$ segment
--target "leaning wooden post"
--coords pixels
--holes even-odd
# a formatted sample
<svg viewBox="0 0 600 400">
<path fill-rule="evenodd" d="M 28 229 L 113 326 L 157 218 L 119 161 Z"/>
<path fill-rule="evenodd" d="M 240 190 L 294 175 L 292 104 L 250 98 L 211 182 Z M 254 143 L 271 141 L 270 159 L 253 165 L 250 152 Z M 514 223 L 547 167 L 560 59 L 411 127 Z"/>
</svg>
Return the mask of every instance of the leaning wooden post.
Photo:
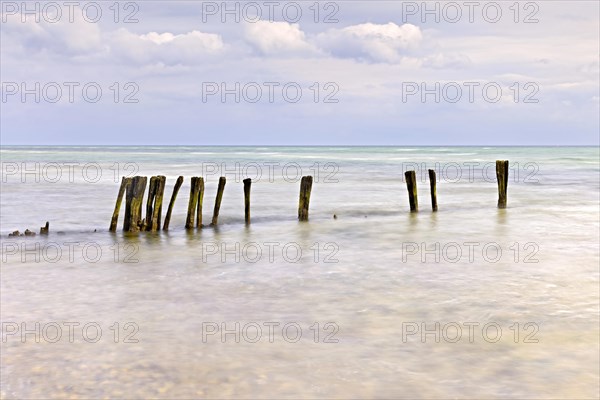
<svg viewBox="0 0 600 400">
<path fill-rule="evenodd" d="M 213 226 L 217 225 L 219 212 L 222 198 L 224 189 L 226 182 L 226 178 L 224 177 L 220 177 L 219 180 L 217 195 L 215 200 L 215 204 L 213 214 L 211 225 L 212 226 Z"/>
<path fill-rule="evenodd" d="M 128 186 L 131 182 L 131 178 L 122 177 L 122 179 L 117 198 L 114 211 L 112 217 L 109 229 L 112 232 L 116 231 L 117 226 L 118 222 L 118 218 L 123 197 Z"/>
<path fill-rule="evenodd" d="M 499 193 L 498 201 L 498 208 L 506 208 L 507 200 L 507 190 L 509 171 L 509 160 L 496 160 L 496 172 L 498 187 L 498 195 Z"/>
<path fill-rule="evenodd" d="M 310 196 L 312 187 L 313 177 L 311 176 L 304 176 L 301 180 L 299 200 L 298 215 L 298 219 L 301 221 L 307 221 L 309 216 L 309 208 Z"/>
<path fill-rule="evenodd" d="M 197 188 L 198 194 L 197 198 L 196 223 L 196 227 L 201 228 L 202 226 L 202 211 L 203 205 L 204 185 L 204 181 L 203 177 L 199 177 L 197 181 Z"/>
<path fill-rule="evenodd" d="M 147 182 L 147 177 L 137 176 L 132 178 L 132 182 L 127 186 L 125 214 L 124 231 L 135 232 L 139 231 L 142 223 L 142 206 L 144 193 Z"/>
<path fill-rule="evenodd" d="M 436 175 L 435 170 L 431 169 L 428 170 L 428 171 L 430 183 L 430 187 L 431 199 L 432 209 L 434 212 L 439 210 L 438 209 L 437 203 L 436 182 Z"/>
<path fill-rule="evenodd" d="M 166 216 L 164 221 L 163 230 L 168 230 L 170 222 L 173 207 L 179 190 L 182 184 L 183 184 L 184 178 L 183 176 L 179 176 L 175 184 L 171 198 L 169 204 Z"/>
<path fill-rule="evenodd" d="M 409 196 L 410 210 L 412 212 L 417 212 L 418 210 L 417 182 L 416 179 L 416 173 L 413 169 L 412 171 L 406 171 L 405 174 L 406 182 Z"/>
<path fill-rule="evenodd" d="M 196 177 L 191 177 L 191 181 L 190 196 L 188 205 L 188 209 L 185 227 L 186 229 L 190 229 L 194 227 L 194 216 L 198 199 L 199 190 L 199 186 L 198 182 L 200 178 Z"/>
<path fill-rule="evenodd" d="M 250 178 L 248 178 L 243 180 L 244 188 L 244 200 L 245 208 L 244 206 L 245 216 L 245 222 L 246 224 L 250 224 L 250 199 L 251 183 L 252 183 Z"/>
</svg>

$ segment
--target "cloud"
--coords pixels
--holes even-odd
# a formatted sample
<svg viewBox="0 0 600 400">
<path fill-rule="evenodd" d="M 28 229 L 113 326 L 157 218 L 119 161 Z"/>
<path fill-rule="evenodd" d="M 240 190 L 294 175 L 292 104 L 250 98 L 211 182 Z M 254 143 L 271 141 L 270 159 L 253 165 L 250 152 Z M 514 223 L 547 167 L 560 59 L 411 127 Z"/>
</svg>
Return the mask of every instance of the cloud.
<svg viewBox="0 0 600 400">
<path fill-rule="evenodd" d="M 456 68 L 465 68 L 471 65 L 472 63 L 469 57 L 463 54 L 451 54 L 437 53 L 437 54 L 430 56 L 425 57 L 423 60 L 423 66 L 425 67 L 437 69 Z"/>
<path fill-rule="evenodd" d="M 247 23 L 245 26 L 245 38 L 248 43 L 261 53 L 265 55 L 296 55 L 317 54 L 317 49 L 306 40 L 306 35 L 300 28 L 298 24 L 293 24 L 285 22 L 279 22 L 259 21 L 255 23 Z"/>
<path fill-rule="evenodd" d="M 226 47 L 220 35 L 202 32 L 194 30 L 190 32 L 181 34 L 151 32 L 139 35 L 124 29 L 120 29 L 114 33 L 107 35 L 112 54 L 134 62 L 146 64 L 157 62 L 169 65 L 193 63 L 197 63 L 208 57 L 222 53 Z"/>
<path fill-rule="evenodd" d="M 378 24 L 368 23 L 350 26 L 340 29 L 332 29 L 316 36 L 316 41 L 319 46 L 334 56 L 345 58 L 354 58 L 368 61 L 394 63 L 401 61 L 410 51 L 418 47 L 423 37 L 420 27 L 410 24 L 397 25 L 391 22 L 386 24 Z"/>
<path fill-rule="evenodd" d="M 73 21 L 69 22 L 67 18 L 60 18 L 53 22 L 54 18 L 51 14 L 46 19 L 42 18 L 37 23 L 34 15 L 28 15 L 23 23 L 19 14 L 9 15 L 3 15 L 3 33 L 29 50 L 35 52 L 50 52 L 62 56 L 86 55 L 101 52 L 107 50 L 102 42 L 101 31 L 98 25 L 86 22 L 83 18 L 81 12 L 74 12 Z"/>
</svg>

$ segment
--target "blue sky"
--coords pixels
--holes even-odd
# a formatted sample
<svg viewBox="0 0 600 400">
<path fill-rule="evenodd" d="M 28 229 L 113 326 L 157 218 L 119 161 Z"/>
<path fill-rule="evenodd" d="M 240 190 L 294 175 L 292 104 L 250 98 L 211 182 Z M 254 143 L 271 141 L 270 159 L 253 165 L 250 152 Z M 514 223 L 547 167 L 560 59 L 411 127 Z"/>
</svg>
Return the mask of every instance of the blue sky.
<svg viewBox="0 0 600 400">
<path fill-rule="evenodd" d="M 31 13 L 23 13 L 22 2 L 2 2 L 1 36 L 1 144 L 54 144 L 341 145 L 492 145 L 599 144 L 599 3 L 595 1 L 571 1 L 427 2 L 428 14 L 420 2 L 366 1 L 227 2 L 230 13 L 222 8 L 222 2 L 158 1 L 120 2 L 116 8 L 113 1 L 82 2 L 70 9 L 57 1 L 58 8 L 26 3 Z"/>
</svg>

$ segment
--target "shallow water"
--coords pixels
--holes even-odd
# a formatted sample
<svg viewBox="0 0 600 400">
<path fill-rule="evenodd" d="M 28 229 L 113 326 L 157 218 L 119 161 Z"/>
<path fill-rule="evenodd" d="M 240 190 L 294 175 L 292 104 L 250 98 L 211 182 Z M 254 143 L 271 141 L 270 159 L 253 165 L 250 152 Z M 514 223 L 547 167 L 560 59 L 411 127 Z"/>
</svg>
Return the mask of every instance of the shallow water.
<svg viewBox="0 0 600 400">
<path fill-rule="evenodd" d="M 597 148 L 433 147 L 46 147 L 2 147 L 1 231 L 2 235 L 2 396 L 8 398 L 87 398 L 110 397 L 145 398 L 373 398 L 549 398 L 594 398 L 599 391 L 599 153 Z M 167 175 L 163 216 L 177 175 L 187 177 L 176 201 L 170 232 L 130 234 L 106 232 L 122 175 Z M 204 223 L 209 223 L 219 175 L 228 177 L 217 228 L 208 227 L 190 232 L 183 230 L 191 176 L 205 176 Z M 507 210 L 496 209 L 497 193 L 494 168 L 495 159 L 511 160 Z M 314 175 L 309 223 L 296 222 L 299 181 L 301 175 Z M 418 167 L 420 213 L 409 214 L 403 171 Z M 252 225 L 244 227 L 242 178 L 252 176 Z M 427 167 L 437 169 L 439 212 L 430 212 Z M 36 231 L 49 219 L 49 236 L 7 238 L 7 233 L 27 228 Z"/>
</svg>

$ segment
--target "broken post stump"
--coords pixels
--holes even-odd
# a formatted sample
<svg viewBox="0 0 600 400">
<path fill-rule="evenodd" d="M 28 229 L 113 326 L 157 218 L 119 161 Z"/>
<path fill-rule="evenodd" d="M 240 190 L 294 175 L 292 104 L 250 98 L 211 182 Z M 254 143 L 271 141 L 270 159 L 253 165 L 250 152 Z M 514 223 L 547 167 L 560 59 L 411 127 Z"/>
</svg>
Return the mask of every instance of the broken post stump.
<svg viewBox="0 0 600 400">
<path fill-rule="evenodd" d="M 496 174 L 498 186 L 498 208 L 506 208 L 507 200 L 507 188 L 509 172 L 509 160 L 496 160 Z"/>
<path fill-rule="evenodd" d="M 147 177 L 135 176 L 127 187 L 126 196 L 125 216 L 124 225 L 124 231 L 133 232 L 138 232 L 143 225 L 142 216 L 142 206 L 144 194 L 147 182 Z"/>
<path fill-rule="evenodd" d="M 132 178 L 122 177 L 121 183 L 118 194 L 115 206 L 109 229 L 112 232 L 116 231 L 117 226 L 118 222 L 118 218 L 123 197 L 128 186 L 131 184 Z"/>
<path fill-rule="evenodd" d="M 413 169 L 412 171 L 406 171 L 405 174 L 406 182 L 409 196 L 410 212 L 417 212 L 418 210 L 417 182 L 416 179 L 416 173 Z"/>
<path fill-rule="evenodd" d="M 169 204 L 166 216 L 164 221 L 163 230 L 168 230 L 170 222 L 173 207 L 179 190 L 182 184 L 183 184 L 184 178 L 183 176 L 179 176 L 177 180 L 173 189 L 173 191 Z"/>
<path fill-rule="evenodd" d="M 40 227 L 40 234 L 45 234 L 46 236 L 49 232 L 49 221 L 46 221 L 45 225 L 44 227 Z"/>
<path fill-rule="evenodd" d="M 197 183 L 198 196 L 197 199 L 196 222 L 196 227 L 200 228 L 203 226 L 202 223 L 202 211 L 203 205 L 204 185 L 204 181 L 203 177 L 199 177 Z"/>
<path fill-rule="evenodd" d="M 431 197 L 432 211 L 435 211 L 434 212 L 438 210 L 437 202 L 436 183 L 436 175 L 435 170 L 431 169 L 428 170 L 428 171 L 430 183 L 430 189 Z"/>
<path fill-rule="evenodd" d="M 220 177 L 219 180 L 218 188 L 215 203 L 211 225 L 212 226 L 213 226 L 217 225 L 220 207 L 222 199 L 224 189 L 226 182 L 226 178 L 224 177 Z"/>
<path fill-rule="evenodd" d="M 188 210 L 186 220 L 185 228 L 190 229 L 194 227 L 195 214 L 198 200 L 200 186 L 199 181 L 204 178 L 197 177 L 192 177 L 191 179 L 190 196 L 188 204 Z"/>
<path fill-rule="evenodd" d="M 160 230 L 162 209 L 162 204 L 166 180 L 166 176 L 153 176 L 150 180 L 148 195 L 146 206 L 146 231 L 156 231 Z"/>
<path fill-rule="evenodd" d="M 245 223 L 248 224 L 250 223 L 250 199 L 251 183 L 252 183 L 250 178 L 248 178 L 243 180 L 244 188 L 244 201 L 245 207 L 244 205 L 245 217 Z"/>
<path fill-rule="evenodd" d="M 298 212 L 298 219 L 301 221 L 308 221 L 309 214 L 309 210 L 310 196 L 312 187 L 313 177 L 311 176 L 303 176 L 301 180 L 300 189 L 299 201 Z"/>
</svg>

